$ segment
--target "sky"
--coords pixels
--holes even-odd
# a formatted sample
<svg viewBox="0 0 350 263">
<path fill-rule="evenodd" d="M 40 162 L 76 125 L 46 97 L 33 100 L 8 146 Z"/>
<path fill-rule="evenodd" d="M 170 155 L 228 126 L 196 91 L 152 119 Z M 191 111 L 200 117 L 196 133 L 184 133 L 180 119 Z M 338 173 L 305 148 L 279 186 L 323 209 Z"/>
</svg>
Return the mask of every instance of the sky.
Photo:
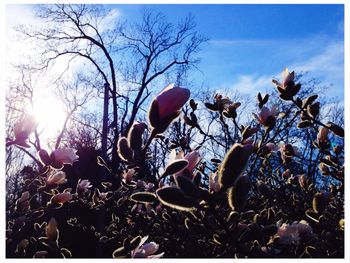
<svg viewBox="0 0 350 263">
<path fill-rule="evenodd" d="M 328 87 L 332 95 L 342 101 L 344 93 L 344 5 L 310 4 L 288 5 L 284 4 L 242 5 L 238 4 L 226 5 L 203 5 L 150 4 L 148 5 L 109 5 L 108 7 L 115 11 L 113 18 L 134 22 L 140 19 L 142 9 L 146 7 L 164 13 L 169 21 L 175 22 L 189 14 L 194 15 L 198 32 L 210 40 L 203 45 L 199 54 L 201 61 L 198 66 L 199 70 L 192 73 L 195 82 L 199 87 L 203 85 L 213 90 L 237 90 L 248 95 L 260 91 L 272 89 L 271 81 L 272 77 L 278 78 L 280 73 L 285 67 L 298 72 L 306 72 L 309 78 L 315 77 Z M 33 5 L 8 5 L 6 11 L 7 32 L 11 32 L 13 26 L 19 23 L 29 23 L 35 19 L 33 12 Z"/>
<path fill-rule="evenodd" d="M 199 65 L 200 71 L 195 74 L 196 81 L 212 89 L 227 90 L 238 90 L 243 93 L 249 94 L 271 89 L 271 77 L 279 77 L 280 72 L 286 67 L 292 70 L 307 73 L 308 78 L 315 77 L 325 85 L 329 86 L 332 95 L 342 100 L 344 95 L 344 12 L 343 5 L 271 5 L 242 5 L 235 4 L 231 5 L 148 5 L 148 7 L 163 12 L 169 20 L 175 22 L 189 13 L 193 14 L 197 23 L 198 32 L 208 37 L 209 41 L 203 46 L 200 53 L 201 61 Z M 142 5 L 114 6 L 119 9 L 120 15 L 129 20 L 137 20 L 137 15 L 143 7 Z"/>
</svg>

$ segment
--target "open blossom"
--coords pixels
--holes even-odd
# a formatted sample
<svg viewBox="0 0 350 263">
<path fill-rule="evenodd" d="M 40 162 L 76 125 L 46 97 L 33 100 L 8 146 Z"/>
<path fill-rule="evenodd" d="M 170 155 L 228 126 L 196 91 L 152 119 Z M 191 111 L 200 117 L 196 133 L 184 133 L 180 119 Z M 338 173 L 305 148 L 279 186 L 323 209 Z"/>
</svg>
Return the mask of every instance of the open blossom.
<svg viewBox="0 0 350 263">
<path fill-rule="evenodd" d="M 148 238 L 148 236 L 146 236 L 142 238 L 140 243 L 135 249 L 131 251 L 131 257 L 134 258 L 161 258 L 164 254 L 164 252 L 159 254 L 154 255 L 158 250 L 159 249 L 159 245 L 154 242 L 145 243 Z"/>
<path fill-rule="evenodd" d="M 201 160 L 201 157 L 199 152 L 197 151 L 193 151 L 185 155 L 183 151 L 181 151 L 177 153 L 175 152 L 177 151 L 173 150 L 172 151 L 169 156 L 169 163 L 170 163 L 175 160 L 179 160 L 183 159 L 187 161 L 188 163 L 184 168 L 175 174 L 175 176 L 177 176 L 185 172 L 192 173 L 194 169 L 198 165 Z"/>
<path fill-rule="evenodd" d="M 46 181 L 46 185 L 51 186 L 55 186 L 66 183 L 67 181 L 66 177 L 66 173 L 62 171 L 59 171 L 59 172 L 51 174 L 47 177 Z"/>
<path fill-rule="evenodd" d="M 300 89 L 301 85 L 299 84 L 295 84 L 294 80 L 295 76 L 294 71 L 290 72 L 289 72 L 287 68 L 282 72 L 282 81 L 281 83 L 276 80 L 271 81 L 275 84 L 280 95 L 280 98 L 287 101 L 292 100 L 295 95 L 297 94 Z"/>
<path fill-rule="evenodd" d="M 146 192 L 147 191 L 151 191 L 154 187 L 155 185 L 152 183 L 146 183 L 146 182 L 142 180 L 138 180 L 136 185 L 137 185 L 138 188 L 144 188 Z"/>
<path fill-rule="evenodd" d="M 188 161 L 188 164 L 185 169 L 186 169 L 190 172 L 192 172 L 194 168 L 198 165 L 201 159 L 200 154 L 198 151 L 193 151 L 184 156 L 184 159 Z"/>
<path fill-rule="evenodd" d="M 134 178 L 136 172 L 135 169 L 129 169 L 128 171 L 124 171 L 122 175 L 122 176 L 124 179 L 126 183 L 130 183 Z"/>
<path fill-rule="evenodd" d="M 72 200 L 73 197 L 71 193 L 69 192 L 62 192 L 64 193 L 60 193 L 55 195 L 51 198 L 51 202 L 54 204 L 57 204 L 62 203 L 62 204 L 71 200 Z"/>
<path fill-rule="evenodd" d="M 84 192 L 88 190 L 88 189 L 92 187 L 92 186 L 89 180 L 85 179 L 83 180 L 79 179 L 77 184 L 76 191 L 77 192 Z"/>
<path fill-rule="evenodd" d="M 35 129 L 37 125 L 37 124 L 34 117 L 28 114 L 25 114 L 20 120 L 20 121 L 15 124 L 13 129 L 15 137 L 14 143 L 21 146 L 26 147 L 30 147 L 27 143 L 29 136 Z"/>
<path fill-rule="evenodd" d="M 253 113 L 253 115 L 258 122 L 264 126 L 270 128 L 271 130 L 274 126 L 276 121 L 275 117 L 277 113 L 277 106 L 275 105 L 271 107 L 271 109 L 265 106 L 261 108 L 261 111 L 258 116 L 257 114 Z"/>
<path fill-rule="evenodd" d="M 282 81 L 280 84 L 278 81 L 274 80 L 273 81 L 274 84 L 280 87 L 285 90 L 286 90 L 291 83 L 294 82 L 295 75 L 294 71 L 290 72 L 287 68 L 282 72 Z"/>
<path fill-rule="evenodd" d="M 185 103 L 186 103 L 190 96 L 190 92 L 188 89 L 179 87 L 173 87 L 173 83 L 167 87 L 152 101 L 151 106 L 149 112 L 149 121 L 152 127 L 157 130 L 158 133 L 162 133 L 175 118 L 180 114 L 180 110 Z"/>
<path fill-rule="evenodd" d="M 280 226 L 278 230 L 276 235 L 280 237 L 279 241 L 277 241 L 281 244 L 286 245 L 290 245 L 290 244 L 299 242 L 303 237 L 307 237 L 311 235 L 312 235 L 312 229 L 310 225 L 304 220 L 299 221 L 301 222 L 293 222 L 291 225 L 284 223 Z"/>
<path fill-rule="evenodd" d="M 69 148 L 64 148 L 66 149 L 57 149 L 52 152 L 53 157 L 54 155 L 55 160 L 64 164 L 68 164 L 72 165 L 75 161 L 77 161 L 79 157 L 78 156 L 73 149 Z"/>
</svg>

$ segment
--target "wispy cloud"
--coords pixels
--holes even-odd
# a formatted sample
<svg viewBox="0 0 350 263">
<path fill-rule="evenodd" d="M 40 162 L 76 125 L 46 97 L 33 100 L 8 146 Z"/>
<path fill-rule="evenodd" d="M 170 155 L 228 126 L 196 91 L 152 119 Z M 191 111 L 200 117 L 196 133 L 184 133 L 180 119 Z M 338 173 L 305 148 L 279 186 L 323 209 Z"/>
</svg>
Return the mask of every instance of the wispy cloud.
<svg viewBox="0 0 350 263">
<path fill-rule="evenodd" d="M 236 63 L 231 65 L 232 73 L 230 79 L 226 79 L 223 83 L 217 83 L 214 89 L 224 89 L 237 90 L 242 93 L 255 95 L 258 91 L 271 91 L 272 87 L 271 78 L 280 78 L 280 72 L 286 67 L 297 72 L 307 73 L 308 77 L 317 79 L 329 87 L 329 93 L 343 99 L 344 73 L 344 43 L 342 39 L 331 39 L 324 35 L 315 35 L 306 39 L 285 39 L 281 40 L 271 39 L 212 40 L 210 43 L 213 49 L 220 50 L 222 56 L 226 51 L 229 57 L 229 52 L 233 54 L 239 54 L 231 59 Z M 259 44 L 259 49 L 255 48 Z M 261 51 L 260 54 L 257 50 Z"/>
</svg>

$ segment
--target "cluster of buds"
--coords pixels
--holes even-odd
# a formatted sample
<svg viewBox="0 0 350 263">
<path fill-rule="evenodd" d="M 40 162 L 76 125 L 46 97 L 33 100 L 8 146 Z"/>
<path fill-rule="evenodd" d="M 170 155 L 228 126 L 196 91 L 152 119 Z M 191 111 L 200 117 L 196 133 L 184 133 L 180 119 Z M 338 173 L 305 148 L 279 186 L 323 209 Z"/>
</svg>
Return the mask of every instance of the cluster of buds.
<svg viewBox="0 0 350 263">
<path fill-rule="evenodd" d="M 290 72 L 289 72 L 287 68 L 282 72 L 282 81 L 281 83 L 276 80 L 271 81 L 275 84 L 277 89 L 279 93 L 280 98 L 287 101 L 293 100 L 293 98 L 299 91 L 301 87 L 301 84 L 295 84 L 294 79 L 294 71 Z"/>
</svg>

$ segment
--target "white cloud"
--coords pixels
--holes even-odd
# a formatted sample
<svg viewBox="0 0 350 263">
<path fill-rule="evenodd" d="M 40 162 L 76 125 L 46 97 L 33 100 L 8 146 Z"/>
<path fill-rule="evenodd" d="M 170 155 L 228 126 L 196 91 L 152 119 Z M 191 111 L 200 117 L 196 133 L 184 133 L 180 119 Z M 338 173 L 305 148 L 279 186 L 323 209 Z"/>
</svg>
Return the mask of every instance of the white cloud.
<svg viewBox="0 0 350 263">
<path fill-rule="evenodd" d="M 325 47 L 323 52 L 309 58 L 304 61 L 296 62 L 292 67 L 295 71 L 309 72 L 311 76 L 312 76 L 321 80 L 328 85 L 334 85 L 334 91 L 339 95 L 343 94 L 344 72 L 344 41 L 338 41 L 330 44 Z"/>
<path fill-rule="evenodd" d="M 113 8 L 108 13 L 103 19 L 99 25 L 99 28 L 101 32 L 103 32 L 107 30 L 112 29 L 121 16 L 121 13 L 119 9 Z"/>
</svg>

